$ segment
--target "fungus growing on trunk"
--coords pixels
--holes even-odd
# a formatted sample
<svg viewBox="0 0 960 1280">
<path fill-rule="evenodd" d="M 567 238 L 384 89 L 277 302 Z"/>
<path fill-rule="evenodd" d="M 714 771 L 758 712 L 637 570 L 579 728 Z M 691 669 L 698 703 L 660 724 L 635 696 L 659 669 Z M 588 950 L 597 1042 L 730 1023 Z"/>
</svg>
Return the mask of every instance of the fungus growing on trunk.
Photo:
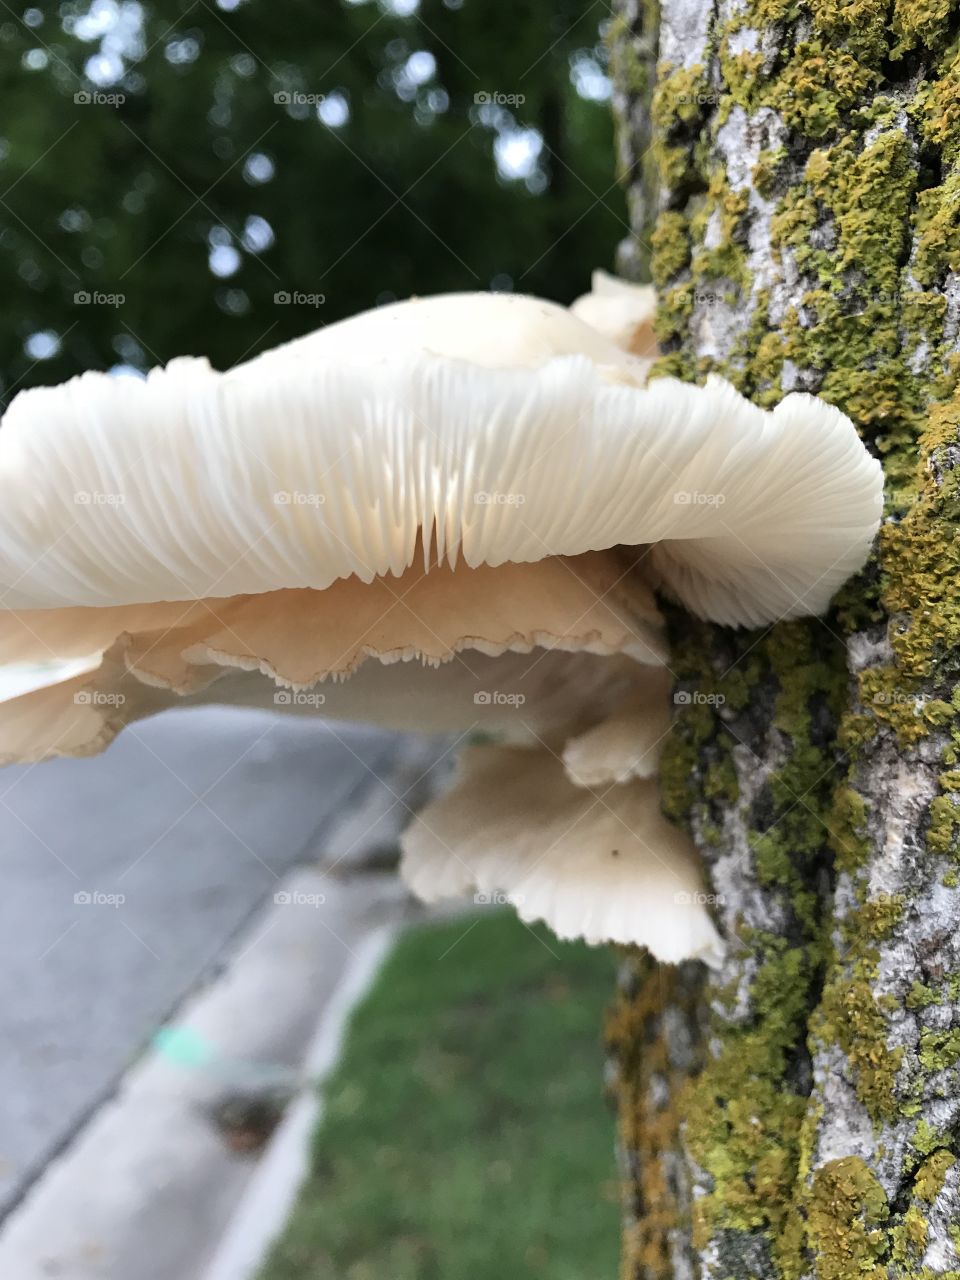
<svg viewBox="0 0 960 1280">
<path fill-rule="evenodd" d="M 656 307 L 656 294 L 653 286 L 633 284 L 613 276 L 601 269 L 592 272 L 591 290 L 574 301 L 569 309 L 575 316 L 603 334 L 622 349 L 640 357 L 651 359 L 658 353 L 653 324 Z"/>
<path fill-rule="evenodd" d="M 704 905 L 693 844 L 660 817 L 655 779 L 659 749 L 669 726 L 669 656 L 653 591 L 656 587 L 705 619 L 751 625 L 823 610 L 837 587 L 864 562 L 878 523 L 881 472 L 842 413 L 807 395 L 788 396 L 771 414 L 754 406 L 717 378 L 702 388 L 660 378 L 646 386 L 648 293 L 603 287 L 607 302 L 577 304 L 600 328 L 555 305 L 516 295 L 453 295 L 395 304 L 326 328 L 221 374 L 202 359 L 178 359 L 141 381 L 95 373 L 15 397 L 0 430 L 0 662 L 89 658 L 83 673 L 0 704 L 0 761 L 99 752 L 124 724 L 170 706 L 206 702 L 244 703 L 424 730 L 490 730 L 507 742 L 465 752 L 460 781 L 415 820 L 404 841 L 403 874 L 426 899 L 466 890 L 509 895 L 525 919 L 544 918 L 560 935 L 645 944 L 662 959 L 718 958 L 721 946 Z"/>
</svg>

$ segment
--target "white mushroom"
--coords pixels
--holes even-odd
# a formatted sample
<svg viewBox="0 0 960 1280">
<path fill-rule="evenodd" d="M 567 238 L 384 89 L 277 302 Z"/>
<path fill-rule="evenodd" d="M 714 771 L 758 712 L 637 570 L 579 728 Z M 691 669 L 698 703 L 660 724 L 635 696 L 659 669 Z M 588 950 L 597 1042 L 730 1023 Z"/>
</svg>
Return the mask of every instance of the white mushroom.
<svg viewBox="0 0 960 1280">
<path fill-rule="evenodd" d="M 6 609 L 107 606 L 260 593 L 283 587 L 326 588 L 339 578 L 401 575 L 416 559 L 496 566 L 627 545 L 655 544 L 650 557 L 666 590 L 703 617 L 748 624 L 821 611 L 839 585 L 863 562 L 877 526 L 880 470 L 840 411 L 805 394 L 788 396 L 771 414 L 751 404 L 718 378 L 702 388 L 664 378 L 639 387 L 643 366 L 562 309 L 532 299 L 499 295 L 454 295 L 388 306 L 313 334 L 220 375 L 203 360 L 177 360 L 142 381 L 96 373 L 18 394 L 4 417 L 0 459 L 0 593 Z"/>
<path fill-rule="evenodd" d="M 400 578 L 339 579 L 324 591 L 297 589 L 219 599 L 86 609 L 77 607 L 0 613 L 3 656 L 20 661 L 36 654 L 103 654 L 96 667 L 67 685 L 41 690 L 0 705 L 0 762 L 99 751 L 125 723 L 187 699 L 314 710 L 338 719 L 369 720 L 394 728 L 436 731 L 482 727 L 531 741 L 586 728 L 642 696 L 664 703 L 666 648 L 652 591 L 614 554 L 590 553 L 572 559 L 549 557 L 536 563 L 472 569 L 412 565 Z M 29 708 L 53 708 L 57 687 L 69 707 L 56 735 L 40 714 L 31 721 Z M 68 717 L 76 690 L 88 692 L 73 724 Z M 323 691 L 297 697 L 323 680 Z M 32 739 L 21 736 L 33 724 Z"/>
<path fill-rule="evenodd" d="M 611 275 L 601 269 L 592 272 L 590 292 L 576 299 L 570 309 L 573 314 L 602 333 L 617 346 L 638 356 L 651 359 L 656 355 L 657 347 L 653 327 L 656 304 L 655 289 L 649 285 L 636 285 Z"/>
<path fill-rule="evenodd" d="M 591 792 L 569 784 L 558 761 L 547 751 L 519 748 L 472 747 L 461 754 L 458 782 L 416 817 L 402 838 L 406 878 L 416 893 L 428 901 L 476 889 L 484 898 L 509 900 L 524 921 L 544 920 L 559 937 L 634 944 L 639 937 L 658 959 L 671 963 L 694 957 L 714 965 L 724 949 L 705 909 L 698 854 L 688 837 L 661 817 L 655 781 L 636 781 Z"/>
<path fill-rule="evenodd" d="M 425 729 L 490 729 L 525 747 L 465 776 L 473 819 L 468 856 L 455 846 L 467 833 L 454 822 L 445 855 L 472 865 L 471 874 L 435 881 L 525 890 L 528 906 L 562 930 L 647 944 L 659 954 L 717 955 L 713 925 L 694 891 L 689 843 L 660 819 L 652 776 L 669 719 L 667 652 L 651 587 L 658 586 L 704 618 L 747 625 L 818 611 L 867 554 L 878 522 L 881 472 L 842 413 L 809 396 L 789 396 L 772 414 L 758 409 L 717 378 L 701 389 L 664 378 L 644 385 L 649 362 L 624 349 L 624 314 L 638 315 L 635 292 L 601 332 L 552 303 L 501 295 L 455 295 L 393 305 L 326 328 L 221 375 L 200 359 L 177 360 L 142 381 L 94 373 L 16 397 L 0 429 L 0 662 L 90 657 L 87 672 L 0 705 L 0 761 L 97 752 L 128 722 L 169 706 L 201 701 L 240 702 Z M 406 843 L 406 874 L 423 891 L 440 855 L 418 835 Z M 615 872 L 606 863 L 607 830 L 596 805 L 634 830 Z M 542 814 L 546 799 L 581 838 L 582 863 L 575 869 L 574 844 L 554 823 L 548 851 Z M 684 901 L 672 926 L 666 867 L 673 867 Z M 479 796 L 510 760 L 517 765 L 516 783 Z"/>
</svg>

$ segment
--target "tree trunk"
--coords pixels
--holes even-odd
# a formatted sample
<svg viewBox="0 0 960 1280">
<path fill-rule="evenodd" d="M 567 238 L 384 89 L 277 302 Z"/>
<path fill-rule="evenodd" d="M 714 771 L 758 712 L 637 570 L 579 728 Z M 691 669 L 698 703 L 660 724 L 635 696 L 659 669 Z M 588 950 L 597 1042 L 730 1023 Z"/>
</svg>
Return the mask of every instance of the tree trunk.
<svg viewBox="0 0 960 1280">
<path fill-rule="evenodd" d="M 825 618 L 739 633 L 673 616 L 673 670 L 684 693 L 664 767 L 664 809 L 694 832 L 730 951 L 724 971 L 710 976 L 693 964 L 671 972 L 626 955 L 610 1025 L 625 1201 L 624 1280 L 843 1280 L 960 1277 L 960 525 L 960 7 L 934 0 L 660 0 L 617 0 L 610 37 L 622 160 L 629 180 L 634 237 L 622 259 L 631 272 L 646 258 L 660 297 L 661 372 L 696 381 L 715 369 L 762 406 L 793 390 L 814 391 L 849 414 L 886 467 L 888 505 L 875 559 Z"/>
</svg>

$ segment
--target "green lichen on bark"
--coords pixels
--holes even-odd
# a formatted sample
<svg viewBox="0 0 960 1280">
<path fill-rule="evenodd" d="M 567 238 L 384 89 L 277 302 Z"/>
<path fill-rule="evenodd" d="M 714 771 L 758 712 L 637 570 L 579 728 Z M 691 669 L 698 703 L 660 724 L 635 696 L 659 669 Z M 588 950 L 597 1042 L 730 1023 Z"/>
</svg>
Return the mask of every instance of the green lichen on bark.
<svg viewBox="0 0 960 1280">
<path fill-rule="evenodd" d="M 863 1160 L 856 1157 L 845 1157 L 832 1162 L 814 1174 L 804 1205 L 810 1241 L 818 1260 L 817 1272 L 820 1280 L 846 1280 L 853 1276 L 881 1277 L 886 1273 L 882 1263 L 886 1250 L 886 1231 L 890 1210 L 884 1191 Z"/>
<path fill-rule="evenodd" d="M 749 1016 L 737 1017 L 738 989 L 717 989 L 709 1024 L 715 1051 L 682 1097 L 688 1156 L 702 1172 L 708 1189 L 696 1200 L 694 1243 L 722 1238 L 725 1250 L 774 1257 L 790 1231 L 793 1189 L 802 1160 L 802 1125 L 809 1089 L 809 1060 L 803 1043 L 827 944 L 816 881 L 829 856 L 820 812 L 829 799 L 833 737 L 845 690 L 841 645 L 829 633 L 809 623 L 780 624 L 758 643 L 756 635 L 721 633 L 707 626 L 693 627 L 674 614 L 673 665 L 682 699 L 662 768 L 663 803 L 672 818 L 690 821 L 708 858 L 727 856 L 731 813 L 738 813 L 742 827 L 744 872 L 766 897 L 766 927 L 747 917 L 736 921 L 738 944 L 750 955 Z M 740 793 L 735 757 L 768 754 L 779 762 L 749 793 Z M 761 704 L 772 707 L 771 718 L 762 724 L 755 713 Z M 726 780 L 722 789 L 709 785 L 718 775 Z"/>
<path fill-rule="evenodd" d="M 699 380 L 715 369 L 761 405 L 773 405 L 790 389 L 814 391 L 849 414 L 885 469 L 887 508 L 877 556 L 823 622 L 782 623 L 762 634 L 735 635 L 672 615 L 673 666 L 681 689 L 714 695 L 681 703 L 663 766 L 664 810 L 691 828 L 708 865 L 733 959 L 708 987 L 710 1048 L 701 1069 L 675 1094 L 694 1205 L 691 1229 L 702 1280 L 833 1280 L 960 1276 L 960 1255 L 942 1221 L 945 1178 L 959 1148 L 960 1032 L 960 954 L 943 921 L 960 922 L 960 361 L 960 88 L 960 13 L 937 0 L 750 0 L 707 9 L 702 45 L 661 59 L 651 107 L 660 214 L 649 238 L 651 275 L 658 289 L 659 374 Z M 627 1247 L 624 1276 L 655 1277 Z M 898 786 L 910 821 L 897 812 Z M 844 1107 L 851 1135 L 836 1122 Z"/>
<path fill-rule="evenodd" d="M 619 1146 L 625 1217 L 624 1280 L 639 1272 L 648 1280 L 672 1280 L 679 1267 L 692 1262 L 692 1250 L 684 1241 L 691 1219 L 691 1206 L 675 1170 L 684 1159 L 680 1138 L 682 1090 L 703 1063 L 701 1000 L 704 980 L 700 966 L 691 963 L 678 969 L 661 966 L 637 952 L 624 951 L 621 958 L 619 999 L 608 1020 L 607 1041 L 616 1074 L 615 1095 L 619 1118 Z"/>
</svg>

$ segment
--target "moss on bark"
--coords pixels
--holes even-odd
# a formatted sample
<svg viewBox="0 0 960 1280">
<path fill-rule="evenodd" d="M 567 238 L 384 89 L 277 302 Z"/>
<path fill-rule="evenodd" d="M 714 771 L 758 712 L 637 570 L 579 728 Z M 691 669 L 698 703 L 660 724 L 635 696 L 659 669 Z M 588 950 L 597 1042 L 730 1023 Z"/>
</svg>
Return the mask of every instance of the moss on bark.
<svg viewBox="0 0 960 1280">
<path fill-rule="evenodd" d="M 672 1080 L 670 1160 L 686 1182 L 657 1204 L 660 1236 L 677 1202 L 692 1206 L 675 1224 L 693 1250 L 688 1275 L 710 1280 L 960 1277 L 956 1156 L 960 1144 L 960 467 L 960 13 L 942 0 L 718 0 L 662 0 L 664 34 L 650 108 L 657 217 L 651 233 L 639 223 L 634 258 L 649 244 L 650 271 L 659 293 L 660 373 L 698 380 L 715 369 L 762 405 L 792 390 L 814 391 L 849 414 L 886 469 L 888 508 L 877 556 L 826 618 L 737 635 L 673 615 L 674 667 L 680 686 L 716 696 L 682 703 L 663 767 L 664 809 L 690 826 L 707 864 L 732 959 L 703 989 L 708 1050 L 685 1082 Z M 619 1075 L 627 1168 L 653 1186 L 658 1144 L 645 1138 L 630 1066 Z M 627 1237 L 624 1277 L 671 1275 L 635 1244 L 647 1238 L 641 1214 Z M 624 9 L 612 35 L 627 75 L 636 12 Z M 620 1000 L 618 1024 L 629 1028 L 634 995 Z M 640 1063 L 621 1034 L 620 1061 Z"/>
<path fill-rule="evenodd" d="M 607 1039 L 615 1069 L 614 1088 L 619 1118 L 619 1156 L 624 1202 L 624 1278 L 640 1274 L 649 1280 L 669 1280 L 694 1262 L 690 1233 L 692 1207 L 682 1168 L 684 1158 L 680 1130 L 683 1117 L 681 1097 L 689 1079 L 697 1074 L 703 1062 L 702 972 L 697 964 L 676 968 L 661 966 L 636 953 L 623 953 L 620 972 L 620 998 L 608 1021 Z"/>
</svg>

